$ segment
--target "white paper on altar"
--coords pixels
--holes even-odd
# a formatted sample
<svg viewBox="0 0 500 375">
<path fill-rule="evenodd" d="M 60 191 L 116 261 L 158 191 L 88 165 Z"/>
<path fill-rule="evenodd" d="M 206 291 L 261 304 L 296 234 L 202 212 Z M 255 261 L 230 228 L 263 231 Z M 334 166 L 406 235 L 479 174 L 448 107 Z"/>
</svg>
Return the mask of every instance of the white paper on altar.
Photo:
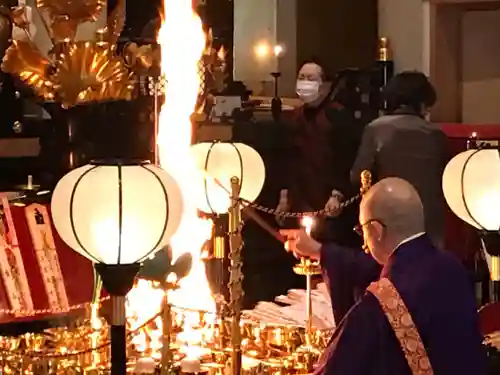
<svg viewBox="0 0 500 375">
<path fill-rule="evenodd" d="M 244 318 L 265 324 L 290 325 L 305 327 L 307 322 L 306 309 L 306 302 L 307 296 L 305 290 L 295 289 L 290 289 L 287 294 L 276 297 L 275 301 L 281 305 L 271 302 L 259 302 L 253 310 L 246 310 L 242 313 Z M 324 283 L 320 283 L 313 291 L 312 296 L 313 326 L 318 329 L 325 330 L 329 330 L 335 328 L 335 324 L 331 302 L 328 289 Z"/>
</svg>

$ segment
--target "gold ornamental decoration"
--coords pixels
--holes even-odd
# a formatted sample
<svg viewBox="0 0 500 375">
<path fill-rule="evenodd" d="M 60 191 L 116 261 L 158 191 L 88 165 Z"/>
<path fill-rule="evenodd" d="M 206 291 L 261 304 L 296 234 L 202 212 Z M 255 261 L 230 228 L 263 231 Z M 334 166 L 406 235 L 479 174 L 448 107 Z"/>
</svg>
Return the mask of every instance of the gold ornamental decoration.
<svg viewBox="0 0 500 375">
<path fill-rule="evenodd" d="M 91 101 L 124 100 L 131 100 L 136 80 L 134 71 L 116 51 L 116 44 L 125 24 L 125 0 L 120 0 L 107 19 L 107 26 L 103 29 L 98 30 L 92 41 L 74 41 L 79 25 L 84 22 L 94 22 L 105 9 L 106 0 L 37 0 L 37 9 L 51 39 L 52 47 L 46 55 L 41 52 L 33 40 L 13 41 L 5 54 L 2 64 L 3 71 L 18 77 L 32 89 L 42 100 L 59 102 L 66 108 Z M 16 13 L 18 19 L 23 18 Z"/>
<path fill-rule="evenodd" d="M 29 42 L 15 41 L 7 51 L 1 68 L 8 73 L 16 75 L 33 89 L 40 96 L 45 100 L 61 102 L 64 107 L 70 107 L 74 105 L 92 101 L 130 99 L 133 90 L 134 80 L 123 59 L 114 53 L 114 49 L 100 42 L 69 42 L 57 44 L 54 49 L 56 55 L 52 62 L 46 58 Z"/>
<path fill-rule="evenodd" d="M 69 106 L 75 103 L 81 103 L 95 100 L 126 99 L 131 92 L 130 85 L 130 74 L 121 58 L 115 54 L 111 48 L 104 48 L 94 42 L 73 42 L 66 46 L 66 52 L 61 53 L 57 59 L 59 65 L 51 78 L 60 99 L 64 106 Z"/>
<path fill-rule="evenodd" d="M 37 0 L 36 4 L 38 9 L 46 11 L 51 18 L 56 18 L 61 16 L 65 16 L 77 23 L 96 21 L 98 17 L 106 5 L 107 1 L 105 0 Z"/>
<path fill-rule="evenodd" d="M 46 100 L 50 101 L 55 99 L 54 85 L 49 73 L 51 68 L 49 60 L 41 54 L 38 48 L 28 41 L 19 41 L 15 40 L 7 50 L 4 57 L 2 65 L 2 70 L 6 72 L 17 76 L 34 90 L 36 94 L 42 97 Z"/>
</svg>

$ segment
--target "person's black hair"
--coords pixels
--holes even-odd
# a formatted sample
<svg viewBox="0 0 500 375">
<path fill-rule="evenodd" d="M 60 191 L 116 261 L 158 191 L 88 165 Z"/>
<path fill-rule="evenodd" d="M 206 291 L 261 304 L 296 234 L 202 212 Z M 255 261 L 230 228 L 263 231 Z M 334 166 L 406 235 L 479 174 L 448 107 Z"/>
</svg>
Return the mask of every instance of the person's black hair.
<svg viewBox="0 0 500 375">
<path fill-rule="evenodd" d="M 429 108 L 433 106 L 437 99 L 436 90 L 425 74 L 418 71 L 405 71 L 394 76 L 389 82 L 383 91 L 383 97 L 387 104 L 387 111 L 393 112 L 399 109 L 407 108 L 419 113 L 421 112 L 423 106 Z"/>
<path fill-rule="evenodd" d="M 302 61 L 302 62 L 299 66 L 299 70 L 306 64 L 314 64 L 318 65 L 321 69 L 321 78 L 324 82 L 327 81 L 331 81 L 331 77 L 326 71 L 324 66 L 319 59 L 315 57 L 311 57 Z"/>
</svg>

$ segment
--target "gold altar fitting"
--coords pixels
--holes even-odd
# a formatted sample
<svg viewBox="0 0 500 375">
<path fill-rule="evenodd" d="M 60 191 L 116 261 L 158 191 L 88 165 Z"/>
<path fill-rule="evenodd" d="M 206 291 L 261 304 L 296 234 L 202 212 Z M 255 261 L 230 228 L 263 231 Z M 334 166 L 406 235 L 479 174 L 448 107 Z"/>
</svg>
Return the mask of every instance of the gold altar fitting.
<svg viewBox="0 0 500 375">
<path fill-rule="evenodd" d="M 306 276 L 306 292 L 307 296 L 306 303 L 306 311 L 307 321 L 305 337 L 305 343 L 299 347 L 293 355 L 293 362 L 295 363 L 294 370 L 299 371 L 299 373 L 309 373 L 314 370 L 314 366 L 317 362 L 321 354 L 321 349 L 317 347 L 313 329 L 312 293 L 312 276 L 315 275 L 321 274 L 321 267 L 318 261 L 313 261 L 309 258 L 301 258 L 299 264 L 293 267 L 296 274 Z"/>
<path fill-rule="evenodd" d="M 228 231 L 228 215 L 217 215 L 213 222 L 214 222 L 212 236 L 212 252 L 210 256 L 216 259 L 225 259 L 226 253 L 226 235 Z"/>
<path fill-rule="evenodd" d="M 372 173 L 368 170 L 363 170 L 360 176 L 360 180 L 361 184 L 360 193 L 361 197 L 363 195 L 371 188 L 372 184 Z"/>
<path fill-rule="evenodd" d="M 311 260 L 310 258 L 301 258 L 300 263 L 294 266 L 294 272 L 299 275 L 304 276 L 310 276 L 317 275 L 321 274 L 321 268 L 319 264 L 319 262 Z"/>
<path fill-rule="evenodd" d="M 390 61 L 391 59 L 391 52 L 390 50 L 388 38 L 384 37 L 379 38 L 378 55 L 379 53 L 378 60 L 381 61 Z"/>
</svg>

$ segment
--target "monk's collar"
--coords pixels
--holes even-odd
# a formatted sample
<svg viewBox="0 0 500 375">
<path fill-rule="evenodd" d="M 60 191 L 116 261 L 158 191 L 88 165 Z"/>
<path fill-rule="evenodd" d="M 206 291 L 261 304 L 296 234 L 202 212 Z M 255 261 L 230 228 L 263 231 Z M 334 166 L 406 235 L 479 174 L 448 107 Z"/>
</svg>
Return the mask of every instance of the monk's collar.
<svg viewBox="0 0 500 375">
<path fill-rule="evenodd" d="M 402 246 L 408 243 L 425 235 L 427 233 L 423 232 L 419 232 L 406 238 L 399 243 L 390 254 L 387 262 L 384 266 L 381 273 L 381 277 L 387 277 L 389 273 L 397 252 Z"/>
</svg>

